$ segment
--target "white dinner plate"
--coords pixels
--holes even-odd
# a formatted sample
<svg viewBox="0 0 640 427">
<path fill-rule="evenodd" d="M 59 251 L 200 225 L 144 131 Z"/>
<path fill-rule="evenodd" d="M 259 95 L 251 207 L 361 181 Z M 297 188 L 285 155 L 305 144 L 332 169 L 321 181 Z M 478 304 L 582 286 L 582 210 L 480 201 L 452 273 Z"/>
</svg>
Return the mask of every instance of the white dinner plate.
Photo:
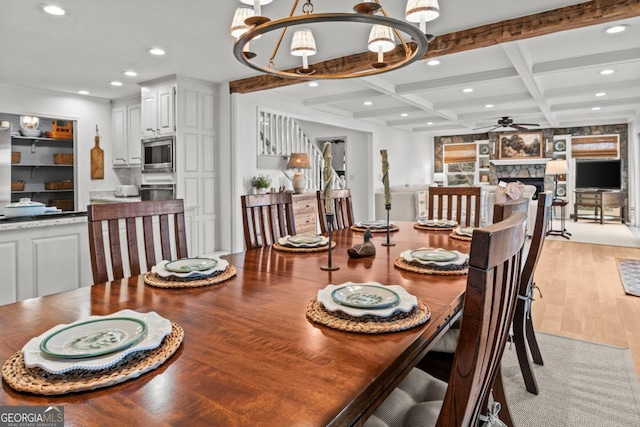
<svg viewBox="0 0 640 427">
<path fill-rule="evenodd" d="M 187 278 L 192 278 L 205 277 L 224 272 L 229 265 L 228 261 L 220 258 L 213 258 L 216 262 L 212 268 L 205 270 L 197 271 L 193 271 L 185 273 L 179 273 L 168 271 L 164 266 L 171 261 L 164 260 L 160 261 L 157 265 L 152 267 L 151 272 L 156 274 L 161 277 L 166 278 L 170 277 Z"/>
<path fill-rule="evenodd" d="M 448 262 L 456 260 L 459 256 L 457 253 L 450 251 L 442 249 L 426 249 L 424 250 L 416 250 L 411 252 L 411 256 L 416 259 L 423 261 L 442 262 Z"/>
<path fill-rule="evenodd" d="M 356 224 L 358 227 L 365 228 L 387 228 L 387 221 L 383 220 L 375 220 L 373 221 L 365 221 L 359 222 Z M 391 222 L 390 225 L 392 224 Z"/>
<path fill-rule="evenodd" d="M 43 339 L 40 345 L 40 349 L 46 356 L 64 358 L 85 358 L 98 356 L 122 350 L 138 342 L 147 334 L 147 324 L 137 318 L 117 317 L 90 320 L 73 324 L 67 327 L 52 333 Z"/>
<path fill-rule="evenodd" d="M 60 324 L 31 339 L 22 349 L 25 366 L 29 368 L 38 367 L 54 374 L 62 374 L 77 369 L 98 370 L 110 367 L 119 362 L 128 355 L 135 352 L 157 348 L 165 337 L 172 331 L 172 326 L 170 321 L 154 312 L 143 313 L 126 309 L 106 316 L 92 316 L 70 324 Z M 78 359 L 51 357 L 41 352 L 40 345 L 45 338 L 68 327 L 81 323 L 85 323 L 90 320 L 108 318 L 135 318 L 147 324 L 147 334 L 136 343 L 122 350 L 94 357 Z"/>
<path fill-rule="evenodd" d="M 176 273 L 181 273 L 200 272 L 211 269 L 215 267 L 217 263 L 217 259 L 203 258 L 185 258 L 169 262 L 164 265 L 164 268 L 168 271 Z"/>
<path fill-rule="evenodd" d="M 323 238 L 319 236 L 303 235 L 297 235 L 293 236 L 289 236 L 287 239 L 290 243 L 297 244 L 317 244 L 323 241 Z"/>
<path fill-rule="evenodd" d="M 418 224 L 430 227 L 440 228 L 438 227 L 447 228 L 457 226 L 457 221 L 453 220 L 441 219 L 433 220 L 423 219 L 419 219 Z"/>
<path fill-rule="evenodd" d="M 467 262 L 470 256 L 456 250 L 451 250 L 451 251 L 440 248 L 421 248 L 416 250 L 407 250 L 399 254 L 401 258 L 410 263 L 417 263 L 421 265 L 432 266 L 441 268 L 450 266 L 456 268 L 453 266 L 461 266 Z M 422 251 L 429 251 L 436 252 L 440 251 L 445 252 L 450 252 L 456 254 L 457 258 L 448 261 L 442 260 L 436 260 L 420 259 L 425 257 L 414 257 L 413 254 L 417 252 L 419 256 Z M 446 257 L 450 257 L 452 255 L 446 255 Z"/>
<path fill-rule="evenodd" d="M 399 295 L 391 289 L 379 286 L 367 285 L 359 285 L 348 285 L 340 287 L 332 291 L 331 295 L 334 301 L 342 305 L 349 307 L 368 309 L 383 309 L 396 306 L 400 301 Z"/>
<path fill-rule="evenodd" d="M 339 285 L 328 284 L 325 288 L 319 290 L 317 294 L 317 301 L 327 310 L 331 312 L 341 312 L 351 316 L 358 317 L 367 315 L 379 317 L 388 317 L 394 315 L 398 312 L 410 312 L 417 304 L 417 297 L 409 293 L 401 285 L 388 285 L 386 286 L 376 282 L 368 282 L 362 283 L 346 282 Z M 352 307 L 337 303 L 331 296 L 336 289 L 348 287 L 346 286 L 365 286 L 378 287 L 392 291 L 398 295 L 399 299 L 399 303 L 395 306 L 384 308 L 362 308 Z"/>
<path fill-rule="evenodd" d="M 456 234 L 463 236 L 472 237 L 473 233 L 474 227 L 459 227 L 454 230 Z"/>
</svg>

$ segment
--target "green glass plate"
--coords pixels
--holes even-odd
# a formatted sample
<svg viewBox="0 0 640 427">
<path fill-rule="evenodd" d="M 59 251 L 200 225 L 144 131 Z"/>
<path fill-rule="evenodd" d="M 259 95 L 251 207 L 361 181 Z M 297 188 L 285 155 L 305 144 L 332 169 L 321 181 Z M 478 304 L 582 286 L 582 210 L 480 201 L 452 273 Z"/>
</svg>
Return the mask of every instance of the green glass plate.
<svg viewBox="0 0 640 427">
<path fill-rule="evenodd" d="M 108 318 L 91 320 L 74 324 L 51 334 L 44 338 L 40 345 L 40 351 L 49 357 L 74 359 L 95 357 L 123 350 L 139 342 L 147 334 L 147 326 L 145 322 L 138 319 L 125 317 Z"/>
<path fill-rule="evenodd" d="M 331 294 L 332 299 L 338 304 L 349 307 L 365 309 L 386 309 L 398 305 L 400 301 L 400 297 L 396 292 L 384 287 L 368 285 L 349 285 L 335 289 Z"/>
<path fill-rule="evenodd" d="M 217 260 L 208 258 L 185 258 L 170 262 L 169 262 L 163 267 L 168 271 L 176 273 L 187 273 L 197 271 L 201 271 L 208 270 L 215 267 L 217 264 Z"/>
<path fill-rule="evenodd" d="M 454 252 L 449 251 L 445 250 L 418 250 L 411 252 L 411 257 L 422 261 L 439 262 L 447 262 L 454 261 L 458 258 L 458 254 Z"/>
</svg>

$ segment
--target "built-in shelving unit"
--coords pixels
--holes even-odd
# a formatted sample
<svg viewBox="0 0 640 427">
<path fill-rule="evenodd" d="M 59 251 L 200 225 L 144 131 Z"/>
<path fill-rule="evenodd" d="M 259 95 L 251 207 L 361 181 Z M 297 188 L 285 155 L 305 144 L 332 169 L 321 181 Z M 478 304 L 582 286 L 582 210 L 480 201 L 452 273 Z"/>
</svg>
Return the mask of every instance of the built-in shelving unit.
<svg viewBox="0 0 640 427">
<path fill-rule="evenodd" d="M 26 198 L 52 206 L 56 206 L 64 210 L 75 210 L 75 164 L 73 160 L 74 148 L 74 138 L 66 139 L 50 138 L 42 136 L 34 137 L 21 136 L 14 130 L 19 128 L 19 116 L 9 115 L 2 115 L 3 118 L 9 118 L 13 125 L 14 131 L 11 136 L 11 153 L 18 153 L 19 160 L 11 165 L 11 201 L 15 202 L 22 198 Z M 40 127 L 44 136 L 45 130 L 51 129 L 52 119 L 40 118 Z M 54 160 L 54 155 L 63 155 L 68 158 L 63 164 Z"/>
</svg>

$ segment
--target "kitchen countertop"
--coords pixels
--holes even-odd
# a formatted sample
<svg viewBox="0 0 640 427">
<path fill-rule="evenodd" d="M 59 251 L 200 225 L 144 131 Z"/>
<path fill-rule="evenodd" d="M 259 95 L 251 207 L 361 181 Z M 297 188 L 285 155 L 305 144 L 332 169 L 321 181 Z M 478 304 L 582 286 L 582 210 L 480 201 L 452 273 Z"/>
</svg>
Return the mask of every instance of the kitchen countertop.
<svg viewBox="0 0 640 427">
<path fill-rule="evenodd" d="M 34 228 L 48 226 L 63 225 L 68 224 L 83 223 L 87 222 L 87 211 L 63 211 L 61 212 L 54 212 L 41 215 L 22 217 L 15 217 L 7 218 L 3 216 L 0 216 L 0 231 Z"/>
</svg>

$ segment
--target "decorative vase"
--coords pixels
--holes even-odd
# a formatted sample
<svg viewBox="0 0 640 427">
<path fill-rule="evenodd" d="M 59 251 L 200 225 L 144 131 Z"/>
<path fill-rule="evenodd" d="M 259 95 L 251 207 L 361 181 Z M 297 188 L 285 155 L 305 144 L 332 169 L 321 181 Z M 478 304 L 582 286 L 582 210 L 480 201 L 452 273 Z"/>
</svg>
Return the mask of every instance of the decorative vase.
<svg viewBox="0 0 640 427">
<path fill-rule="evenodd" d="M 256 194 L 266 194 L 266 189 L 264 188 L 256 188 Z"/>
</svg>

